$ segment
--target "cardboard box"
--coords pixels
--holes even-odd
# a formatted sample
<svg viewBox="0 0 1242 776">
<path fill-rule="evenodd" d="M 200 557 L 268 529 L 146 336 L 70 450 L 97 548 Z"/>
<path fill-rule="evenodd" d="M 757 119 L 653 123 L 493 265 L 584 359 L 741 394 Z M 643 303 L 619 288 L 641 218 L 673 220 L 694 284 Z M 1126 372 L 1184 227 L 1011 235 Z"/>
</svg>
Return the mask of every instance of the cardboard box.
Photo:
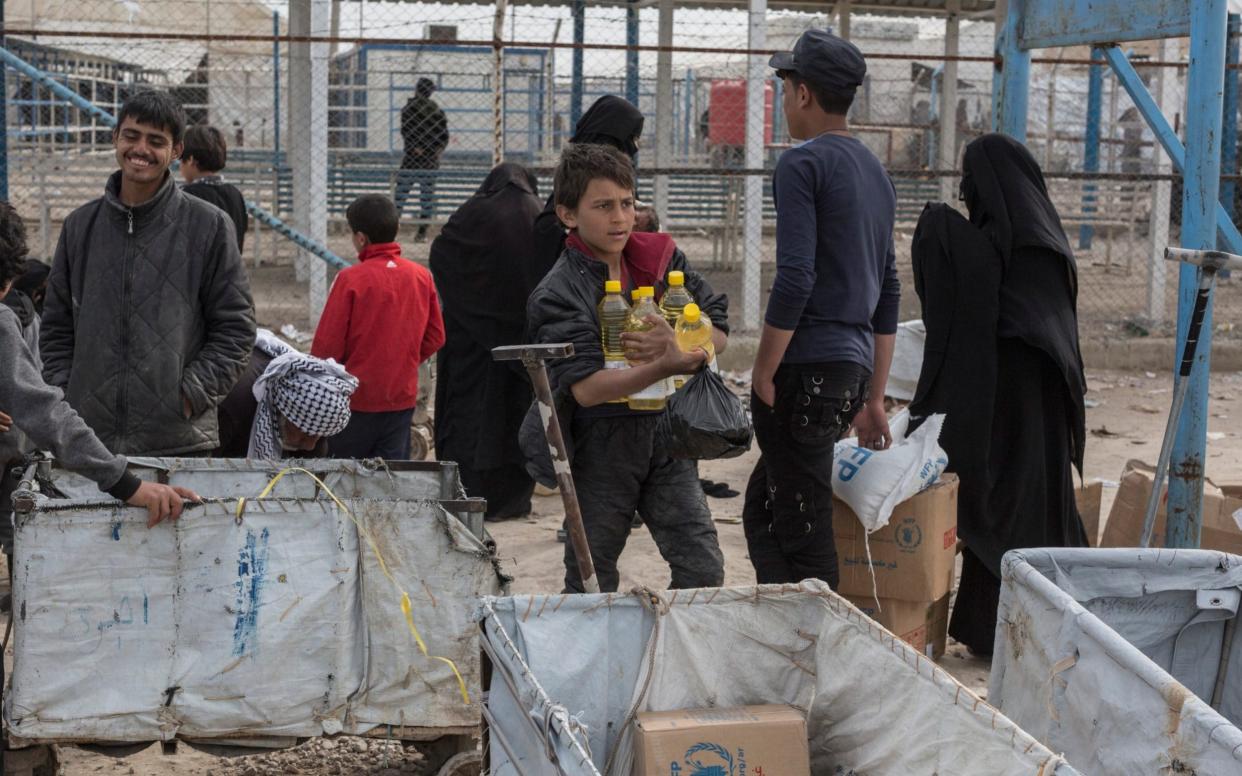
<svg viewBox="0 0 1242 776">
<path fill-rule="evenodd" d="M 719 774 L 739 776 L 810 776 L 807 726 L 803 714 L 790 706 L 770 705 L 639 713 L 636 718 L 634 744 L 634 775 L 639 776 L 687 776 L 691 774 Z"/>
<path fill-rule="evenodd" d="M 871 567 L 875 573 L 876 593 L 880 598 L 925 603 L 938 601 L 952 589 L 957 538 L 957 509 L 958 479 L 949 473 L 934 485 L 897 506 L 888 525 L 870 536 Z M 872 597 L 873 591 L 865 541 L 865 530 L 852 510 L 840 500 L 833 499 L 833 529 L 839 561 L 840 581 L 837 592 L 846 596 Z"/>
<path fill-rule="evenodd" d="M 1076 503 L 1091 547 L 1099 546 L 1100 521 L 1103 490 L 1103 483 L 1095 482 L 1075 490 Z"/>
<path fill-rule="evenodd" d="M 851 603 L 914 648 L 935 661 L 945 653 L 950 605 L 950 595 L 946 594 L 934 602 L 911 602 L 892 599 L 878 599 L 883 610 L 877 611 L 875 598 L 858 596 L 845 596 Z"/>
<path fill-rule="evenodd" d="M 1123 472 L 1117 496 L 1104 529 L 1101 547 L 1136 547 L 1140 542 L 1147 503 L 1153 485 L 1154 467 L 1138 461 L 1130 461 Z M 1234 484 L 1218 486 L 1209 480 L 1205 484 L 1202 514 L 1201 548 L 1242 554 L 1242 486 Z M 1163 547 L 1166 525 L 1167 485 L 1157 515 L 1152 547 Z"/>
</svg>

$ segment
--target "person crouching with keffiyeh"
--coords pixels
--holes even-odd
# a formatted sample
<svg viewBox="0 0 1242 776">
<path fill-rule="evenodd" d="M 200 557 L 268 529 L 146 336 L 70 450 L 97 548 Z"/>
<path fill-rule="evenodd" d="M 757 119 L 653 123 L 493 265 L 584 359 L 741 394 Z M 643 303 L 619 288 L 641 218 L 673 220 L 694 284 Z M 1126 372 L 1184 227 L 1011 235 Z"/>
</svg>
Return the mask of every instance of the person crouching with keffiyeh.
<svg viewBox="0 0 1242 776">
<path fill-rule="evenodd" d="M 286 457 L 325 457 L 327 452 L 326 438 L 342 431 L 350 420 L 350 399 L 358 386 L 358 380 L 332 359 L 323 360 L 301 353 L 278 339 L 269 331 L 260 328 L 247 370 L 219 408 L 221 446 L 213 452 L 214 457 L 245 458 L 260 460 L 276 460 Z"/>
</svg>

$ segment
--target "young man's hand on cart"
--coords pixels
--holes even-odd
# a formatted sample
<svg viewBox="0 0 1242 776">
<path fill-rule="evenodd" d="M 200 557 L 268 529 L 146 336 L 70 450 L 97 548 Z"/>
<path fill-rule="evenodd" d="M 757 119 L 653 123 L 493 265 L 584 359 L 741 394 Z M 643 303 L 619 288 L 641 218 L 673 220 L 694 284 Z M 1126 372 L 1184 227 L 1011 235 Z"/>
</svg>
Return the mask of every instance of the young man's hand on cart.
<svg viewBox="0 0 1242 776">
<path fill-rule="evenodd" d="M 187 488 L 170 486 L 144 481 L 126 503 L 131 506 L 147 508 L 149 517 L 148 528 L 153 527 L 165 519 L 172 520 L 178 519 L 182 513 L 185 499 L 194 503 L 201 503 L 200 497 L 193 491 Z"/>
</svg>

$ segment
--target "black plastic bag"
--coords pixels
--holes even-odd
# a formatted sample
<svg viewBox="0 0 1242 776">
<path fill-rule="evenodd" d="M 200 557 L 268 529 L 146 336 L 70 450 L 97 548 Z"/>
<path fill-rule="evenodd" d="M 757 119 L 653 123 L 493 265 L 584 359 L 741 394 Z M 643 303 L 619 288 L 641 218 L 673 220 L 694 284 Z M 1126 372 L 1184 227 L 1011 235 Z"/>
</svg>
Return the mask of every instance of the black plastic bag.
<svg viewBox="0 0 1242 776">
<path fill-rule="evenodd" d="M 706 460 L 738 457 L 750 449 L 753 433 L 749 417 L 740 399 L 727 388 L 719 374 L 703 368 L 669 398 L 663 421 L 663 438 L 668 454 L 673 458 Z"/>
</svg>

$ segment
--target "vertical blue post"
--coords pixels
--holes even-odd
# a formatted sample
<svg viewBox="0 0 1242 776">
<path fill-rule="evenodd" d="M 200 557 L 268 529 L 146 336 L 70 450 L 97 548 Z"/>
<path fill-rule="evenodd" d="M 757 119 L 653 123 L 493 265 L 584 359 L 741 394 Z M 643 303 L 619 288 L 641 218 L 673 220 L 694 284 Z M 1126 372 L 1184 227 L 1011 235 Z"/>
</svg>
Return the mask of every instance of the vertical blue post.
<svg viewBox="0 0 1242 776">
<path fill-rule="evenodd" d="M 279 176 L 279 170 L 281 147 L 281 111 L 280 88 L 280 43 L 278 39 L 280 34 L 280 21 L 278 12 L 273 12 L 273 87 L 274 91 L 273 152 L 273 167 Z M 278 205 L 275 209 L 279 212 Z"/>
<path fill-rule="evenodd" d="M 1240 56 L 1239 35 L 1242 31 L 1242 16 L 1230 13 L 1228 19 L 1228 36 L 1226 48 L 1226 68 L 1224 76 L 1224 89 L 1221 136 L 1222 140 L 1221 167 L 1222 175 L 1233 175 L 1237 173 L 1238 100 L 1239 78 L 1238 67 Z M 1230 219 L 1236 223 L 1237 217 L 1234 204 L 1235 198 L 1236 182 L 1232 179 L 1221 182 L 1220 201 Z M 1221 277 L 1227 277 L 1226 273 L 1222 272 Z"/>
<path fill-rule="evenodd" d="M 583 47 L 585 35 L 585 0 L 573 0 L 572 6 L 573 26 L 572 82 L 571 87 L 570 111 L 571 133 L 582 115 L 583 111 L 584 81 L 584 52 Z"/>
<path fill-rule="evenodd" d="M 1024 7 L 1022 0 L 1010 0 L 1004 26 L 996 45 L 996 52 L 1001 59 L 1001 70 L 994 74 L 993 90 L 994 94 L 993 128 L 1025 143 L 1027 122 L 1031 56 L 1029 52 L 1019 49 L 1018 29 Z"/>
<path fill-rule="evenodd" d="M 639 11 L 638 0 L 629 0 L 627 11 L 626 41 L 627 45 L 626 56 L 626 99 L 635 106 L 639 106 L 639 52 L 637 48 L 640 42 Z"/>
<path fill-rule="evenodd" d="M 1182 247 L 1194 249 L 1216 248 L 1216 210 L 1219 197 L 1222 113 L 1227 27 L 1227 0 L 1197 0 L 1191 5 L 1190 58 L 1186 131 L 1185 135 L 1186 157 L 1182 206 Z M 1171 548 L 1194 548 L 1200 546 L 1208 406 L 1208 384 L 1212 331 L 1212 307 L 1209 302 L 1191 375 L 1185 407 L 1179 419 L 1169 474 L 1168 513 L 1165 546 Z M 1198 286 L 1198 268 L 1188 264 L 1179 265 L 1178 358 L 1184 346 Z"/>
<path fill-rule="evenodd" d="M 1088 95 L 1083 166 L 1083 173 L 1094 174 L 1099 172 L 1100 158 L 1100 139 L 1102 115 L 1102 100 L 1104 69 L 1099 49 L 1092 48 L 1092 64 L 1089 69 Z M 1084 183 L 1082 212 L 1086 214 L 1096 213 L 1096 183 Z M 1079 249 L 1085 250 L 1091 248 L 1094 228 L 1090 223 L 1085 222 L 1079 226 Z"/>
</svg>

